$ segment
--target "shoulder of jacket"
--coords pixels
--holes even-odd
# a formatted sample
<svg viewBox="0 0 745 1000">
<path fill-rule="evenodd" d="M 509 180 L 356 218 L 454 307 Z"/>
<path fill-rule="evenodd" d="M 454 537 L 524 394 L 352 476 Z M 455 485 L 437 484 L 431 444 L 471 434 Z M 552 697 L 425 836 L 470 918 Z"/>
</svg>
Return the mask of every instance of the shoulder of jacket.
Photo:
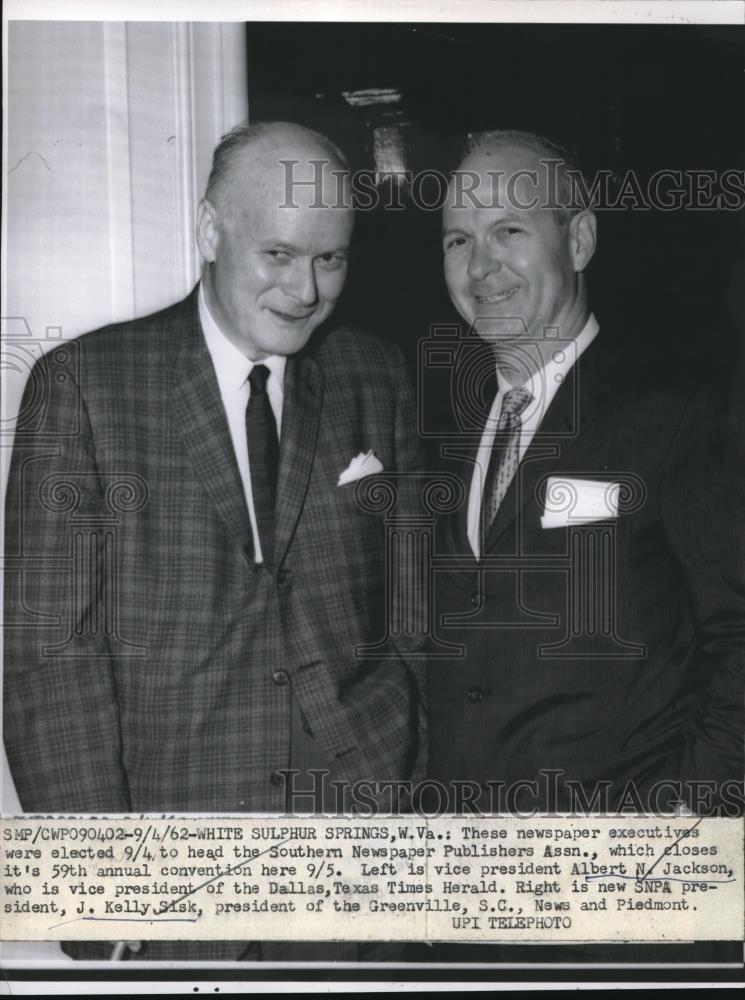
<svg viewBox="0 0 745 1000">
<path fill-rule="evenodd" d="M 129 360 L 133 361 L 144 356 L 151 358 L 162 353 L 171 355 L 178 340 L 178 329 L 192 321 L 190 297 L 146 316 L 109 324 L 73 338 L 69 343 L 77 345 L 81 360 L 86 366 L 102 363 L 109 367 L 111 363 L 124 364 Z"/>
<path fill-rule="evenodd" d="M 330 362 L 340 362 L 350 367 L 355 366 L 379 365 L 389 367 L 400 363 L 402 356 L 399 348 L 377 336 L 361 329 L 344 324 L 324 331 L 314 352 L 319 363 Z"/>
</svg>

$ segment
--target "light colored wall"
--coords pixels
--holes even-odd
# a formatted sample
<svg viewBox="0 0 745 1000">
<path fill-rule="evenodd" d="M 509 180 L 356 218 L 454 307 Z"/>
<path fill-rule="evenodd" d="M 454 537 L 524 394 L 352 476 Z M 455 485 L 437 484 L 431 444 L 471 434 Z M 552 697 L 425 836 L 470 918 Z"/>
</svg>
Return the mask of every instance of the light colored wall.
<svg viewBox="0 0 745 1000">
<path fill-rule="evenodd" d="M 37 337 L 49 326 L 62 326 L 63 336 L 71 336 L 110 321 L 147 313 L 185 295 L 198 276 L 198 261 L 193 236 L 193 211 L 206 182 L 212 149 L 222 133 L 247 115 L 244 24 L 82 22 L 10 22 L 8 52 L 8 222 L 6 315 L 25 317 Z"/>
<path fill-rule="evenodd" d="M 244 23 L 151 23 L 40 21 L 8 23 L 8 82 L 6 105 L 8 118 L 4 303 L 2 324 L 4 389 L 0 447 L 4 493 L 14 418 L 29 368 L 40 351 L 64 339 L 109 322 L 144 315 L 184 296 L 198 278 L 199 264 L 193 233 L 194 210 L 204 189 L 214 146 L 223 132 L 248 116 Z M 4 760 L 1 804 L 4 812 L 20 811 Z"/>
</svg>

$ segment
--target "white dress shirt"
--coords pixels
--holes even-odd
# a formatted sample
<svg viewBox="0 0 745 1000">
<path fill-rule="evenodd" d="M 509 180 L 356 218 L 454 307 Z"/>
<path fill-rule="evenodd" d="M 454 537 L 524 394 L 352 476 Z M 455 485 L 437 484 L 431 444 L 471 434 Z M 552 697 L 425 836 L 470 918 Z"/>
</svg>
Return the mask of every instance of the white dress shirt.
<svg viewBox="0 0 745 1000">
<path fill-rule="evenodd" d="M 276 420 L 278 440 L 281 432 L 286 356 L 270 356 L 258 362 L 252 362 L 223 334 L 209 310 L 203 288 L 200 283 L 199 298 L 199 317 L 206 344 L 212 359 L 229 428 L 232 443 L 243 486 L 244 495 L 251 523 L 255 561 L 263 562 L 252 493 L 245 418 L 250 392 L 248 377 L 255 364 L 264 364 L 269 370 L 270 374 L 267 380 L 267 394 Z"/>
<path fill-rule="evenodd" d="M 550 361 L 523 383 L 533 398 L 522 413 L 519 450 L 519 460 L 522 460 L 549 406 L 560 386 L 576 361 L 597 335 L 599 327 L 594 315 L 590 316 L 579 335 L 571 342 L 559 342 Z M 504 395 L 513 385 L 507 381 L 497 365 L 496 371 L 498 390 L 486 421 L 474 466 L 469 495 L 467 529 L 469 542 L 476 558 L 480 558 L 480 514 L 483 492 Z"/>
</svg>

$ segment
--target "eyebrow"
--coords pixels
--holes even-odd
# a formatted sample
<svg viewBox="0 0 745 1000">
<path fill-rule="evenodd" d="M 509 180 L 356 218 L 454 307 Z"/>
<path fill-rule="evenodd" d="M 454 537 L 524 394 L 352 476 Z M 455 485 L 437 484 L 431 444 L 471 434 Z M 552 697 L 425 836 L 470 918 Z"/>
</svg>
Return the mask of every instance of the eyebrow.
<svg viewBox="0 0 745 1000">
<path fill-rule="evenodd" d="M 282 240 L 273 240 L 269 239 L 258 243 L 258 252 L 267 252 L 277 250 L 304 255 L 303 248 L 295 244 Z M 348 253 L 352 243 L 347 244 L 342 244 L 322 251 L 312 256 L 321 256 L 336 253 Z"/>
<path fill-rule="evenodd" d="M 512 222 L 517 222 L 521 224 L 525 224 L 525 218 L 513 212 L 494 221 L 489 227 L 490 230 L 497 226 Z M 462 228 L 457 226 L 442 227 L 441 234 L 442 237 L 455 233 L 460 233 L 466 235 L 466 231 Z"/>
<path fill-rule="evenodd" d="M 292 244 L 282 240 L 276 240 L 271 238 L 268 238 L 258 241 L 258 249 L 262 251 L 271 250 L 285 250 L 295 252 L 298 248 Z"/>
</svg>

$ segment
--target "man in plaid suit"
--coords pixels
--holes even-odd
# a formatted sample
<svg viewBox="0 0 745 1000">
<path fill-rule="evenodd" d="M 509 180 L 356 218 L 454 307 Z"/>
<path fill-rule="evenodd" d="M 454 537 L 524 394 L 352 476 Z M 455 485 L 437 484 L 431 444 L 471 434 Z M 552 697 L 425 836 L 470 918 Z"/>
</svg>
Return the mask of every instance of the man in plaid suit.
<svg viewBox="0 0 745 1000">
<path fill-rule="evenodd" d="M 185 300 L 155 315 L 96 331 L 49 354 L 34 369 L 21 407 L 7 500 L 4 737 L 20 800 L 27 811 L 96 812 L 247 812 L 313 808 L 309 797 L 288 803 L 284 770 L 321 768 L 338 781 L 406 779 L 420 766 L 417 664 L 402 641 L 376 661 L 355 652 L 387 636 L 385 543 L 383 516 L 358 504 L 354 456 L 371 453 L 361 471 L 414 472 L 418 466 L 414 401 L 397 348 L 328 322 L 345 280 L 352 223 L 342 156 L 324 137 L 297 126 L 275 123 L 234 129 L 217 148 L 196 232 L 204 264 L 202 282 Z M 255 480 L 247 402 L 264 388 L 280 442 L 273 511 Z M 185 957 L 237 958 L 245 944 L 190 943 Z M 149 957 L 180 957 L 165 943 L 152 947 Z M 265 385 L 257 389 L 250 374 L 262 365 Z"/>
</svg>

